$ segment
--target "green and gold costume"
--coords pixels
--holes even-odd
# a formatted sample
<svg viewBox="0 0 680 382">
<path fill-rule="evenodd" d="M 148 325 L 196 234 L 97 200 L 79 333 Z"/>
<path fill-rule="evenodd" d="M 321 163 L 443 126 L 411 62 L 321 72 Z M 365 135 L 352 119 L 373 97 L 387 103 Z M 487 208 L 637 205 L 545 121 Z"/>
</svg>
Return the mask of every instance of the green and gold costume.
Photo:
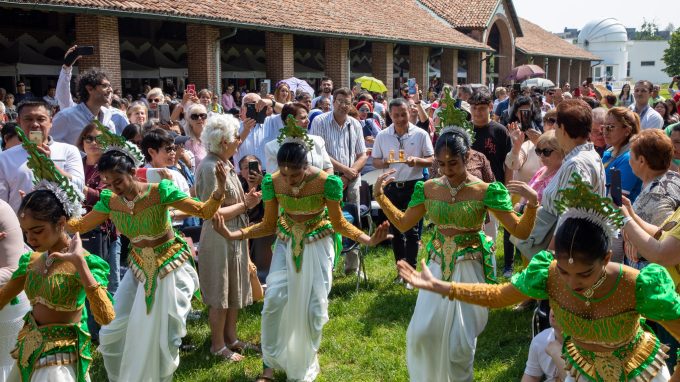
<svg viewBox="0 0 680 382">
<path fill-rule="evenodd" d="M 84 308 L 86 297 L 89 301 L 91 310 L 97 322 L 103 325 L 107 324 L 115 317 L 111 297 L 106 290 L 108 282 L 109 264 L 98 256 L 86 254 L 85 261 L 97 283 L 94 288 L 86 289 L 82 286 L 81 279 L 74 265 L 64 261 L 58 261 L 46 270 L 44 253 L 28 252 L 20 258 L 19 265 L 12 278 L 0 292 L 0 309 L 23 290 L 33 306 L 40 304 L 58 312 L 73 312 L 82 310 L 81 321 L 71 324 L 57 324 L 39 325 L 35 320 L 31 311 L 24 316 L 25 323 L 18 336 L 17 346 L 11 355 L 16 359 L 22 381 L 29 381 L 35 369 L 49 366 L 74 364 L 78 382 L 85 382 L 92 359 L 90 337 L 87 323 L 87 312 Z"/>
<path fill-rule="evenodd" d="M 340 234 L 355 240 L 364 233 L 347 222 L 342 216 L 340 205 L 343 194 L 343 184 L 339 177 L 332 175 L 326 177 L 325 173 L 319 172 L 306 181 L 306 186 L 302 195 L 293 196 L 291 187 L 285 184 L 280 177 L 266 174 L 262 183 L 262 199 L 266 204 L 275 199 L 278 203 L 279 211 L 275 208 L 265 208 L 265 214 L 262 223 L 243 229 L 245 238 L 256 238 L 270 235 L 276 232 L 281 241 L 292 240 L 292 258 L 298 272 L 301 268 L 302 256 L 305 243 L 310 243 L 330 235 L 334 235 L 336 258 L 340 254 L 342 245 Z M 309 217 L 305 222 L 296 222 L 292 217 L 302 215 Z"/>
<path fill-rule="evenodd" d="M 448 187 L 439 179 L 433 179 L 427 182 L 417 182 L 408 207 L 416 212 L 406 215 L 395 207 L 383 193 L 375 197 L 388 218 L 399 230 L 404 231 L 412 227 L 425 216 L 435 224 L 435 232 L 427 247 L 429 255 L 428 261 L 434 261 L 441 266 L 443 280 L 450 281 L 457 261 L 474 259 L 482 262 L 486 282 L 495 283 L 494 269 L 492 261 L 494 246 L 494 238 L 487 237 L 482 229 L 486 216 L 487 210 L 493 213 L 513 213 L 511 198 L 506 188 L 499 182 L 490 183 L 481 199 L 473 199 L 450 202 L 451 198 Z M 519 237 L 527 235 L 532 230 L 536 208 L 528 208 L 525 214 L 512 231 L 514 235 Z M 446 236 L 441 233 L 441 229 L 455 229 L 461 233 L 451 236 Z M 473 187 L 483 182 L 471 182 L 465 187 Z"/>
<path fill-rule="evenodd" d="M 221 200 L 210 198 L 205 204 L 195 200 L 178 189 L 172 181 L 166 179 L 157 184 L 149 184 L 146 191 L 131 208 L 122 197 L 113 193 L 109 190 L 102 190 L 99 201 L 95 205 L 90 213 L 81 218 L 69 220 L 69 231 L 80 232 L 87 232 L 110 218 L 119 231 L 130 239 L 129 267 L 138 281 L 144 284 L 147 313 L 152 310 L 158 277 L 163 278 L 190 258 L 191 253 L 186 242 L 174 231 L 170 236 L 167 232 L 172 232 L 172 222 L 168 208 L 173 207 L 183 212 L 209 220 L 220 206 Z M 173 238 L 153 247 L 140 247 L 135 244 L 147 240 L 156 240 L 169 236 Z"/>
<path fill-rule="evenodd" d="M 589 381 L 651 381 L 665 365 L 667 347 L 659 342 L 656 336 L 644 324 L 644 317 L 658 322 L 677 338 L 680 333 L 680 296 L 676 293 L 674 283 L 667 271 L 657 264 L 651 264 L 639 271 L 621 264 L 615 284 L 608 293 L 587 303 L 584 297 L 570 290 L 561 278 L 551 252 L 543 251 L 534 256 L 528 267 L 521 273 L 515 275 L 510 284 L 496 285 L 452 283 L 452 297 L 465 302 L 491 307 L 501 307 L 511 305 L 529 298 L 550 300 L 551 308 L 564 336 L 563 354 L 568 372 L 577 380 L 581 377 Z M 588 347 L 608 350 L 595 352 L 587 350 Z"/>
</svg>

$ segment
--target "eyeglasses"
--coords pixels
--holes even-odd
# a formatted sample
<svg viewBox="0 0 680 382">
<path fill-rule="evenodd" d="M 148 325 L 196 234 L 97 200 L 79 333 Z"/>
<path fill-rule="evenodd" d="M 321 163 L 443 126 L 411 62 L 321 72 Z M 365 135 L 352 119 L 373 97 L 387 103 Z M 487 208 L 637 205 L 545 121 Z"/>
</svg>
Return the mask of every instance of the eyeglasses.
<svg viewBox="0 0 680 382">
<path fill-rule="evenodd" d="M 351 102 L 349 101 L 344 101 L 336 100 L 335 102 L 339 104 L 337 105 L 343 106 L 347 106 L 351 105 Z"/>
<path fill-rule="evenodd" d="M 88 135 L 84 137 L 83 141 L 89 144 L 97 142 L 96 141 L 98 136 Z"/>
<path fill-rule="evenodd" d="M 153 99 L 148 99 L 148 102 L 151 103 L 160 103 L 160 99 L 152 98 Z"/>
<path fill-rule="evenodd" d="M 175 145 L 169 145 L 171 146 L 166 146 L 165 149 L 166 153 L 175 152 L 177 151 L 177 146 Z"/>
<path fill-rule="evenodd" d="M 109 83 L 101 83 L 97 85 L 102 86 L 102 88 L 107 89 L 111 89 L 112 87 L 113 86 Z"/>
<path fill-rule="evenodd" d="M 551 155 L 555 150 L 546 148 L 543 149 L 537 148 L 535 150 L 536 155 L 539 156 L 550 157 Z"/>
<path fill-rule="evenodd" d="M 206 120 L 207 118 L 207 114 L 205 113 L 201 113 L 199 114 L 191 114 L 190 118 L 193 120 L 198 120 L 199 118 L 203 120 Z"/>
<path fill-rule="evenodd" d="M 370 109 L 366 108 L 363 108 L 359 109 L 359 112 L 363 112 L 367 113 L 370 112 Z"/>
<path fill-rule="evenodd" d="M 604 124 L 603 126 L 602 124 L 603 131 L 609 131 L 607 132 L 613 131 L 616 127 L 615 125 L 611 124 Z"/>
<path fill-rule="evenodd" d="M 547 118 L 543 121 L 546 122 L 548 124 L 553 125 L 551 124 L 556 124 L 557 122 L 558 121 L 554 118 Z"/>
</svg>

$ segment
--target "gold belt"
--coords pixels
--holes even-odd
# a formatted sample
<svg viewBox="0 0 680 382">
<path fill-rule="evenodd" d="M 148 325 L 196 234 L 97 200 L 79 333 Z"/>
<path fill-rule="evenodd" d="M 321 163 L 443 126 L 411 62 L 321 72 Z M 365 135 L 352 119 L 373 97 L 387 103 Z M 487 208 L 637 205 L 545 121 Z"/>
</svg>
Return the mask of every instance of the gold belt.
<svg viewBox="0 0 680 382">
<path fill-rule="evenodd" d="M 78 362 L 79 356 L 74 352 L 69 353 L 58 353 L 45 356 L 40 358 L 36 361 L 34 365 L 34 369 L 42 368 L 46 367 L 64 365 L 74 364 Z"/>
<path fill-rule="evenodd" d="M 480 261 L 481 261 L 483 257 L 481 253 L 479 252 L 475 252 L 473 253 L 467 253 L 461 256 L 456 257 L 455 260 L 455 264 L 465 261 L 471 260 Z M 441 265 L 441 258 L 438 256 L 433 256 L 431 260 L 437 264 Z"/>
<path fill-rule="evenodd" d="M 665 359 L 669 357 L 666 353 L 669 348 L 664 344 L 660 343 L 658 351 L 654 354 L 658 340 L 652 333 L 644 331 L 640 336 L 635 344 L 631 345 L 630 349 L 617 350 L 609 352 L 594 352 L 584 351 L 575 345 L 572 339 L 568 339 L 565 345 L 566 352 L 562 355 L 566 362 L 565 370 L 576 380 L 583 374 L 593 380 L 613 381 L 628 380 L 628 376 L 644 364 L 649 363 L 645 369 L 640 371 L 635 381 L 646 382 L 653 380 L 658 373 L 665 365 Z M 648 363 L 649 357 L 653 357 L 652 361 Z"/>
</svg>

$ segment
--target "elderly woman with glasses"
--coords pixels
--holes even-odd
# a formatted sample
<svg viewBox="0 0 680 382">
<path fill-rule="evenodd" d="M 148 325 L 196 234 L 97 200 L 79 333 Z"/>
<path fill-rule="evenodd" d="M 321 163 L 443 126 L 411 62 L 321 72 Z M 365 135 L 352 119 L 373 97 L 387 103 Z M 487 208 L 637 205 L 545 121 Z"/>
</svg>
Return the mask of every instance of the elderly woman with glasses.
<svg viewBox="0 0 680 382">
<path fill-rule="evenodd" d="M 228 241 L 215 230 L 211 221 L 206 220 L 201 231 L 201 245 L 199 250 L 200 268 L 199 278 L 204 303 L 209 307 L 209 322 L 211 333 L 211 354 L 231 362 L 240 362 L 244 357 L 240 353 L 244 350 L 260 350 L 255 345 L 239 340 L 237 336 L 237 320 L 239 310 L 253 303 L 249 275 L 247 240 Z M 217 212 L 231 231 L 238 231 L 249 226 L 248 210 L 258 205 L 261 199 L 261 192 L 254 190 L 244 193 L 240 181 L 230 160 L 236 152 L 241 142 L 238 132 L 239 128 L 239 121 L 231 115 L 213 115 L 207 122 L 201 133 L 201 140 L 209 151 L 196 171 L 196 195 L 202 200 L 209 200 L 217 184 L 215 170 L 221 162 L 227 171 L 226 196 Z"/>
<path fill-rule="evenodd" d="M 188 123 L 185 134 L 191 138 L 185 144 L 185 148 L 193 154 L 194 159 L 190 166 L 197 169 L 201 161 L 207 154 L 206 150 L 201 140 L 201 136 L 205 126 L 208 115 L 207 108 L 201 103 L 189 105 L 186 112 L 186 116 Z"/>
<path fill-rule="evenodd" d="M 146 99 L 149 106 L 149 110 L 156 112 L 158 111 L 158 105 L 164 103 L 164 96 L 163 92 L 161 88 L 153 88 L 146 94 Z"/>
</svg>

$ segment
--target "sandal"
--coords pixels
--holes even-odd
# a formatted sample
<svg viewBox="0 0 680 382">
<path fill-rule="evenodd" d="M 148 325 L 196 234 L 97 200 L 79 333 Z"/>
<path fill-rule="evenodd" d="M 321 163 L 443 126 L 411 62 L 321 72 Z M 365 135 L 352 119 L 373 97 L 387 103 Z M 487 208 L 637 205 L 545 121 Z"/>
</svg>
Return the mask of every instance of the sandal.
<svg viewBox="0 0 680 382">
<path fill-rule="evenodd" d="M 229 350 L 239 353 L 243 353 L 245 351 L 251 351 L 261 355 L 262 352 L 261 347 L 258 345 L 252 343 L 236 340 L 232 344 L 228 345 Z"/>
<path fill-rule="evenodd" d="M 237 353 L 227 348 L 227 346 L 223 346 L 222 348 L 216 351 L 211 350 L 211 354 L 214 356 L 222 358 L 227 361 L 230 362 L 241 362 L 244 358 L 244 357 Z M 226 354 L 225 355 L 225 351 L 230 352 Z"/>
</svg>

